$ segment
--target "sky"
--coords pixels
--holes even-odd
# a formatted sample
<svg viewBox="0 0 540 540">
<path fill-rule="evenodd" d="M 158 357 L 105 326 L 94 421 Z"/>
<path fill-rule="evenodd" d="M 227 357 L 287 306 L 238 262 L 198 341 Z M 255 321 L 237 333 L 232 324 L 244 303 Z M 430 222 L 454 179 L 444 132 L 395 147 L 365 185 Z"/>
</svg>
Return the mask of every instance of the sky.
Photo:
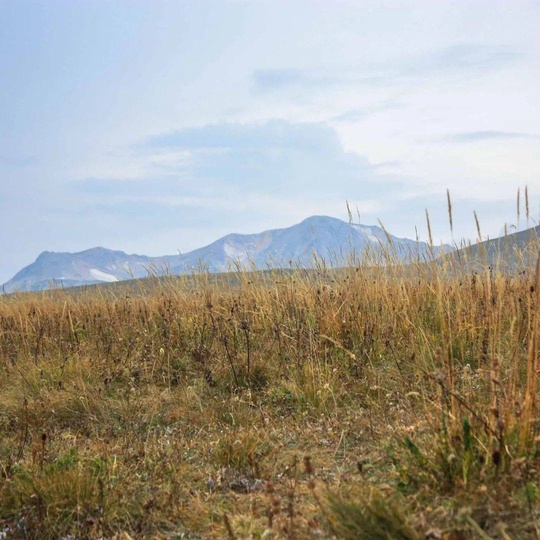
<svg viewBox="0 0 540 540">
<path fill-rule="evenodd" d="M 426 208 L 436 242 L 478 238 L 473 212 L 478 214 L 483 239 L 540 222 L 540 3 L 536 0 L 375 1 L 361 0 L 115 0 L 0 0 L 0 284 L 45 251 L 79 251 L 97 246 L 149 255 L 173 254 L 201 247 L 230 232 L 249 233 L 290 226 L 313 214 L 347 219 L 347 201 L 358 222 L 369 225 L 381 222 L 395 236 L 427 239 Z M 450 230 L 447 208 L 447 188 L 451 194 L 454 228 Z M 529 220 L 525 208 L 525 186 L 528 192 Z M 521 189 L 519 221 L 516 195 Z"/>
</svg>

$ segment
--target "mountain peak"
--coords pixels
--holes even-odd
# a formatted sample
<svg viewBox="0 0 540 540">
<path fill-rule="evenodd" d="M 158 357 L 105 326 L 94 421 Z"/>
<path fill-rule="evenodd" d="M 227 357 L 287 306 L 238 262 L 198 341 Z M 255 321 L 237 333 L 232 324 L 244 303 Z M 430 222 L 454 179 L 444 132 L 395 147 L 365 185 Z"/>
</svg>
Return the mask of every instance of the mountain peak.
<svg viewBox="0 0 540 540">
<path fill-rule="evenodd" d="M 79 252 L 79 254 L 91 255 L 95 255 L 99 256 L 108 254 L 121 255 L 126 255 L 124 251 L 114 250 L 98 246 Z"/>
<path fill-rule="evenodd" d="M 41 252 L 36 259 L 36 262 L 41 260 L 46 259 L 50 256 L 55 254 L 54 252 L 46 251 Z"/>
<path fill-rule="evenodd" d="M 345 223 L 345 222 L 337 218 L 321 215 L 315 215 L 304 219 L 300 224 L 316 224 L 337 223 Z"/>
</svg>

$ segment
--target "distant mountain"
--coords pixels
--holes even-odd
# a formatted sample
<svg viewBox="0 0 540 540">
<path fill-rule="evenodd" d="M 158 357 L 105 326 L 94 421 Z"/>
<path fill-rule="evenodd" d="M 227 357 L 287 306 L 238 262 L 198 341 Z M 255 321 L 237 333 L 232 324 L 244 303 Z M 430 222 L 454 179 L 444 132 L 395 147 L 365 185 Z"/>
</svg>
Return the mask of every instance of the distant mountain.
<svg viewBox="0 0 540 540">
<path fill-rule="evenodd" d="M 7 292 L 17 291 L 43 290 L 54 287 L 66 287 L 103 282 L 114 282 L 149 275 L 156 264 L 162 267 L 166 264 L 166 258 L 154 258 L 141 255 L 127 255 L 121 251 L 114 251 L 100 247 L 96 247 L 79 253 L 62 253 L 46 251 L 39 255 L 35 262 L 24 268 L 2 287 Z"/>
<path fill-rule="evenodd" d="M 245 269 L 287 268 L 291 266 L 307 268 L 314 267 L 317 259 L 335 267 L 348 264 L 363 253 L 370 252 L 373 259 L 383 252 L 391 252 L 400 260 L 419 259 L 451 249 L 447 246 L 430 248 L 427 244 L 389 235 L 381 227 L 351 224 L 331 217 L 313 216 L 289 228 L 264 231 L 258 234 L 230 234 L 207 246 L 185 254 L 159 257 L 149 257 L 142 255 L 129 255 L 121 251 L 114 251 L 103 248 L 95 248 L 77 253 L 44 252 L 30 265 L 24 268 L 2 287 L 5 292 L 45 290 L 52 287 L 65 287 L 117 281 L 154 275 L 187 273 L 200 270 L 212 272 L 220 272 L 238 268 Z"/>
<path fill-rule="evenodd" d="M 182 256 L 180 264 L 171 266 L 173 274 L 181 273 L 202 267 L 211 272 L 225 271 L 236 265 L 246 268 L 260 269 L 273 268 L 288 268 L 292 265 L 308 268 L 315 266 L 315 258 L 333 266 L 342 266 L 350 263 L 351 259 L 369 251 L 373 257 L 384 248 L 391 250 L 389 238 L 398 259 L 426 257 L 430 249 L 427 244 L 386 234 L 382 227 L 351 224 L 335 218 L 320 216 L 313 216 L 292 227 L 265 231 L 261 233 L 248 235 L 230 234 L 205 247 L 193 251 Z M 434 248 L 434 253 L 439 253 L 440 248 Z"/>
</svg>

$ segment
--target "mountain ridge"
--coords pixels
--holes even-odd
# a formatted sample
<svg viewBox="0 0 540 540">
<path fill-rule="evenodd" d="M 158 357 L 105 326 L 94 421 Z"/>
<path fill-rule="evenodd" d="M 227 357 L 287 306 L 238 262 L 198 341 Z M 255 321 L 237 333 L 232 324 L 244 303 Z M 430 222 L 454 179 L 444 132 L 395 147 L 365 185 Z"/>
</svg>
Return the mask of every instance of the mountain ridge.
<svg viewBox="0 0 540 540">
<path fill-rule="evenodd" d="M 390 235 L 382 227 L 349 223 L 336 218 L 325 216 L 310 216 L 299 223 L 288 227 L 248 234 L 230 233 L 207 245 L 184 254 L 153 257 L 135 254 L 128 254 L 120 250 L 111 250 L 98 246 L 74 253 L 45 251 L 40 254 L 33 263 L 20 270 L 15 276 L 3 285 L 4 292 L 43 290 L 60 286 L 68 287 L 146 277 L 150 275 L 179 274 L 202 270 L 214 273 L 235 269 L 249 269 L 288 268 L 292 266 L 313 267 L 316 259 L 323 259 L 335 266 L 344 266 L 354 257 L 367 250 L 375 254 L 385 249 L 392 249 L 400 260 L 425 257 L 432 251 L 436 254 L 449 249 L 449 246 L 431 248 L 425 243 Z"/>
</svg>

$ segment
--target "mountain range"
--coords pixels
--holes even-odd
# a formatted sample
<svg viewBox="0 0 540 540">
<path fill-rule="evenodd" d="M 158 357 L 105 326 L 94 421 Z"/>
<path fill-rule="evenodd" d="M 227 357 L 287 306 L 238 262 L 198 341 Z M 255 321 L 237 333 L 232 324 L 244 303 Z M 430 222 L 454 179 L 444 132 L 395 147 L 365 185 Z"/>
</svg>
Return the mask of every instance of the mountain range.
<svg viewBox="0 0 540 540">
<path fill-rule="evenodd" d="M 249 269 L 288 268 L 292 267 L 312 268 L 322 260 L 334 267 L 346 265 L 363 253 L 370 252 L 372 259 L 390 251 L 395 258 L 402 260 L 417 260 L 451 250 L 450 246 L 431 247 L 426 243 L 392 236 L 380 227 L 354 224 L 327 216 L 313 216 L 291 227 L 266 231 L 256 234 L 229 234 L 209 245 L 184 254 L 155 257 L 128 254 L 99 247 L 76 253 L 43 252 L 33 263 L 24 268 L 3 286 L 3 292 L 47 290 L 56 287 L 66 287 L 118 281 L 155 275 L 188 273 L 196 271 L 221 272 L 233 269 Z"/>
</svg>

